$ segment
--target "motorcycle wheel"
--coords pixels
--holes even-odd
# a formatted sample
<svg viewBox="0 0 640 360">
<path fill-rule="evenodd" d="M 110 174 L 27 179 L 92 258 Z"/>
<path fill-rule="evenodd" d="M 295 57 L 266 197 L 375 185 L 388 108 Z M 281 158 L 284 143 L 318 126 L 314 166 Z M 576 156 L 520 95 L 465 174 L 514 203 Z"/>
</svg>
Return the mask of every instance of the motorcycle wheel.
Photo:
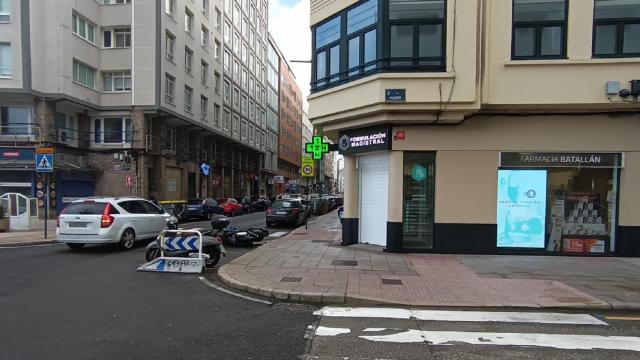
<svg viewBox="0 0 640 360">
<path fill-rule="evenodd" d="M 209 259 L 205 260 L 205 267 L 207 268 L 211 268 L 215 266 L 219 263 L 221 255 L 219 250 L 217 250 L 216 246 L 210 246 L 205 249 L 205 253 L 209 255 Z"/>
<path fill-rule="evenodd" d="M 161 253 L 159 248 L 148 248 L 145 253 L 145 260 L 148 262 L 156 258 L 160 257 Z"/>
</svg>

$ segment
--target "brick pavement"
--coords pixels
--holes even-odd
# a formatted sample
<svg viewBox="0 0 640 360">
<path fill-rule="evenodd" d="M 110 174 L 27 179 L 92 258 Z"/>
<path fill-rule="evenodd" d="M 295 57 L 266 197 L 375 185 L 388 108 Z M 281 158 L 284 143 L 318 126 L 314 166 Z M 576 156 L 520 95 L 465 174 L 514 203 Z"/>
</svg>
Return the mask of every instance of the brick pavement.
<svg viewBox="0 0 640 360">
<path fill-rule="evenodd" d="M 44 239 L 44 221 L 40 220 L 36 229 L 32 231 L 14 231 L 0 232 L 0 247 L 2 247 L 32 245 L 54 243 L 56 236 L 56 220 L 49 220 L 48 224 L 47 239 Z"/>
<path fill-rule="evenodd" d="M 340 247 L 341 232 L 336 213 L 329 213 L 309 225 L 309 230 L 299 229 L 287 236 L 270 242 L 220 268 L 218 275 L 228 285 L 239 289 L 282 300 L 311 302 L 329 304 L 387 304 L 421 306 L 502 307 L 624 308 L 640 308 L 640 299 L 634 291 L 640 291 L 640 263 L 619 258 L 569 258 L 574 270 L 567 270 L 565 257 L 523 256 L 477 256 L 426 254 L 393 254 L 383 252 L 380 247 L 362 244 Z M 624 271 L 625 279 L 631 279 L 627 288 L 617 287 L 615 294 L 604 292 L 611 289 L 611 279 L 602 275 L 589 277 L 591 288 L 576 280 L 575 271 L 587 276 L 594 261 L 613 272 Z M 564 271 L 554 273 L 553 268 Z M 548 269 L 545 273 L 535 270 Z"/>
</svg>

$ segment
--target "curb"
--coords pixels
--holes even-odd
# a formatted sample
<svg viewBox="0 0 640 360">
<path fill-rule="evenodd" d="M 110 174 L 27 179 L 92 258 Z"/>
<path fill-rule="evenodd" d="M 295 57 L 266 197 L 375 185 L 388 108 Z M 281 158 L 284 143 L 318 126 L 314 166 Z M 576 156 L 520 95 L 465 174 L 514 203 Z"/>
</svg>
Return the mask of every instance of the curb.
<svg viewBox="0 0 640 360">
<path fill-rule="evenodd" d="M 0 248 L 6 248 L 23 246 L 36 245 L 45 245 L 52 244 L 56 243 L 56 240 L 47 240 L 45 241 L 30 241 L 16 242 L 2 243 L 0 244 Z"/>
</svg>

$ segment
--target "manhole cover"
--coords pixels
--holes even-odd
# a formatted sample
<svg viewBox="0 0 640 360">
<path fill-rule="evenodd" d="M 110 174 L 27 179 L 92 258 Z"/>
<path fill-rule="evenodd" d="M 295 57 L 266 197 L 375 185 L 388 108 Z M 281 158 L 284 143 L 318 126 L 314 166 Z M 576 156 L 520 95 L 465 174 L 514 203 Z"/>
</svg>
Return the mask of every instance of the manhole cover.
<svg viewBox="0 0 640 360">
<path fill-rule="evenodd" d="M 277 303 L 272 306 L 272 308 L 281 310 L 285 310 L 297 312 L 301 312 L 314 311 L 318 309 L 315 306 L 303 304 L 293 303 Z"/>
<path fill-rule="evenodd" d="M 302 278 L 303 277 L 282 277 L 281 282 L 301 282 Z"/>
<path fill-rule="evenodd" d="M 338 266 L 356 266 L 358 265 L 358 261 L 352 260 L 333 260 L 331 263 L 331 265 Z"/>
<path fill-rule="evenodd" d="M 382 284 L 387 285 L 403 285 L 402 281 L 399 279 L 381 279 Z"/>
</svg>

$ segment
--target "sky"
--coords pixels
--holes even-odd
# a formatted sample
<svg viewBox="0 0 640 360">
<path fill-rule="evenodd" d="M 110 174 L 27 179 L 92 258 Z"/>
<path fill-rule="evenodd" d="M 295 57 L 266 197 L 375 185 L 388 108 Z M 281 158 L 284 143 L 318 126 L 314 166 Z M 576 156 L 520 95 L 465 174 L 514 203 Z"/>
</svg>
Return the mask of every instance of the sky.
<svg viewBox="0 0 640 360">
<path fill-rule="evenodd" d="M 311 33 L 309 23 L 310 0 L 269 0 L 269 30 L 284 55 L 293 71 L 304 98 L 305 102 L 310 90 L 311 64 L 305 63 L 292 63 L 291 60 L 311 60 Z"/>
</svg>

